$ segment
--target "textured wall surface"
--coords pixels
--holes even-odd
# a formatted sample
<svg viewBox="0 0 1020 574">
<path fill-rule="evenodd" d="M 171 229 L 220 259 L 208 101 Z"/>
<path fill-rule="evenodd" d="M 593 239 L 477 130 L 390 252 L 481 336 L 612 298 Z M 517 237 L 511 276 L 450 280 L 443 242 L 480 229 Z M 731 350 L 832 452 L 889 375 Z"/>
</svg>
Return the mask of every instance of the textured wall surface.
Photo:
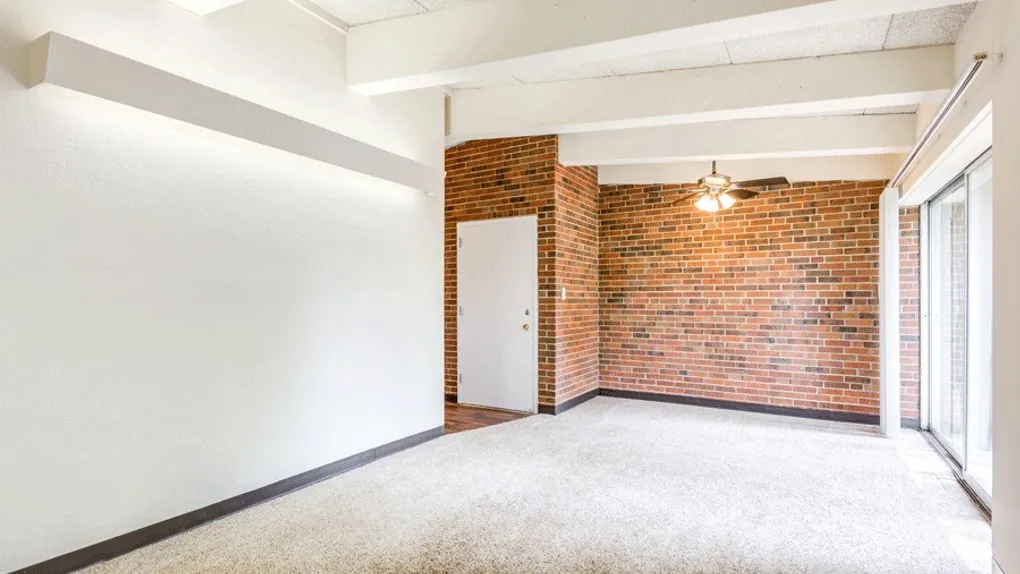
<svg viewBox="0 0 1020 574">
<path fill-rule="evenodd" d="M 600 202 L 600 261 L 601 387 L 645 391 L 793 407 L 877 414 L 879 397 L 878 302 L 878 198 L 884 183 L 799 183 L 763 194 L 718 214 L 704 214 L 688 203 L 670 209 L 669 202 L 683 189 L 679 186 L 603 186 Z"/>
<path fill-rule="evenodd" d="M 552 406 L 598 387 L 598 334 L 597 207 L 599 190 L 596 168 L 562 166 L 557 163 L 558 146 L 556 135 L 470 142 L 448 149 L 446 155 L 446 293 L 445 306 L 446 328 L 446 394 L 457 393 L 457 272 L 457 224 L 462 222 L 529 215 L 537 215 L 539 228 L 538 249 L 539 266 L 538 379 L 540 405 Z M 564 287 L 567 291 L 567 299 L 561 299 Z"/>
<path fill-rule="evenodd" d="M 536 214 L 539 218 L 539 400 L 541 405 L 556 405 L 598 387 L 685 395 L 782 406 L 872 414 L 878 413 L 878 198 L 884 182 L 804 183 L 772 190 L 719 214 L 704 214 L 689 204 L 669 208 L 668 203 L 684 186 L 598 186 L 596 169 L 558 165 L 556 137 L 552 136 L 470 142 L 447 150 L 446 234 L 446 393 L 456 394 L 456 226 L 458 222 Z M 919 345 L 918 341 L 919 265 L 918 211 L 904 210 L 901 226 L 901 296 L 903 417 L 916 420 L 918 414 Z"/>
<path fill-rule="evenodd" d="M 440 168 L 443 160 L 443 93 L 424 90 L 379 101 L 348 91 L 344 85 L 345 39 L 284 1 L 248 0 L 202 21 L 163 1 L 13 0 L 0 2 L 0 334 L 0 436 L 7 437 L 0 449 L 0 572 L 8 572 L 114 537 L 443 424 L 442 383 L 442 197 L 350 181 L 334 167 L 72 92 L 49 88 L 25 89 L 26 43 L 51 29 Z"/>
<path fill-rule="evenodd" d="M 446 151 L 445 264 L 445 394 L 457 394 L 457 224 L 462 222 L 531 215 L 538 215 L 538 287 L 539 291 L 538 352 L 539 404 L 556 405 L 557 318 L 556 267 L 557 254 L 555 242 L 556 220 L 555 191 L 557 142 L 555 135 L 469 142 Z"/>
<path fill-rule="evenodd" d="M 920 402 L 920 212 L 918 207 L 900 209 L 900 293 L 901 313 L 900 317 L 901 405 L 901 415 L 903 419 L 919 420 Z"/>
<path fill-rule="evenodd" d="M 993 551 L 999 566 L 1005 574 L 1020 574 L 1020 417 L 1016 416 L 1020 409 L 1020 300 L 1017 296 L 1017 287 L 1020 283 L 1020 159 L 1020 61 L 1020 3 L 1013 0 L 994 0 L 986 6 L 979 5 L 1000 32 L 1002 40 L 1000 50 L 1005 56 L 995 78 L 994 97 L 995 112 L 994 143 L 995 164 L 993 234 L 993 306 L 995 315 L 993 321 L 994 440 Z"/>
<path fill-rule="evenodd" d="M 597 389 L 599 384 L 598 314 L 599 310 L 598 239 L 598 204 L 599 190 L 597 169 L 592 167 L 568 167 L 556 165 L 556 251 L 555 270 L 557 287 L 567 290 L 567 299 L 558 301 L 556 329 L 557 365 L 557 404 L 584 393 Z"/>
</svg>

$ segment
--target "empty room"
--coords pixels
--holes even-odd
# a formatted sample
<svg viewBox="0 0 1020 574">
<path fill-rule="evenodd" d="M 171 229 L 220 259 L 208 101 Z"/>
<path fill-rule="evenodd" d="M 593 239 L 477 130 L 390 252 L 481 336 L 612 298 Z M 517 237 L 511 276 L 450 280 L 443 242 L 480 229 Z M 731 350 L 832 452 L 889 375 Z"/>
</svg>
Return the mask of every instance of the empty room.
<svg viewBox="0 0 1020 574">
<path fill-rule="evenodd" d="M 158 0 L 0 0 L 0 574 L 339 573 L 1020 574 L 1020 185 L 1020 4 L 1014 0 Z"/>
</svg>

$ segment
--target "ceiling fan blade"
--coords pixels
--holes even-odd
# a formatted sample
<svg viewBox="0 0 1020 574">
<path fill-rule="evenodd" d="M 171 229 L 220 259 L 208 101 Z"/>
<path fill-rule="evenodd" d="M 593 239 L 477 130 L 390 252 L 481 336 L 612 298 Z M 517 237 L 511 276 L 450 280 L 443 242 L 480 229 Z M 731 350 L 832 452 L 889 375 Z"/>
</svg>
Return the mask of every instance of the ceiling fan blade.
<svg viewBox="0 0 1020 574">
<path fill-rule="evenodd" d="M 744 187 L 762 187 L 774 185 L 781 185 L 790 183 L 786 177 L 777 177 L 775 178 L 769 178 L 736 182 L 734 184 Z"/>
<path fill-rule="evenodd" d="M 760 194 L 756 192 L 745 189 L 739 188 L 733 188 L 726 191 L 728 195 L 736 199 L 746 200 L 754 197 Z"/>
<path fill-rule="evenodd" d="M 693 197 L 704 193 L 707 190 L 700 189 L 682 195 L 670 203 L 671 206 L 674 206 Z"/>
</svg>

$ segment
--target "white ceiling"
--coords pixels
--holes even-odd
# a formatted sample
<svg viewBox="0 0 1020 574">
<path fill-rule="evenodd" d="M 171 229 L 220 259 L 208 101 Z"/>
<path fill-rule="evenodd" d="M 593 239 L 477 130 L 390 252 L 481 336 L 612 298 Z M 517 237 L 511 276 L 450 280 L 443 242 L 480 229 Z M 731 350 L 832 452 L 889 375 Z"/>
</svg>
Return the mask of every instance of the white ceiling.
<svg viewBox="0 0 1020 574">
<path fill-rule="evenodd" d="M 449 86 L 448 142 L 504 133 L 590 132 L 589 142 L 600 142 L 602 155 L 583 156 L 594 162 L 639 162 L 626 174 L 617 165 L 619 179 L 687 177 L 694 173 L 674 173 L 677 157 L 739 156 L 748 161 L 748 171 L 774 171 L 776 161 L 813 162 L 843 172 L 859 162 L 857 175 L 886 177 L 900 162 L 887 142 L 868 130 L 896 129 L 912 138 L 918 102 L 933 102 L 951 81 L 952 48 L 922 48 L 953 45 L 978 2 L 886 15 L 876 5 L 891 0 L 855 0 L 855 9 L 824 18 L 807 16 L 809 22 L 840 22 L 775 33 L 804 23 L 792 13 L 776 26 L 747 24 L 737 32 L 701 36 L 703 45 L 683 46 L 690 37 L 677 30 L 657 36 L 657 52 L 559 67 L 555 64 L 614 53 L 595 49 L 568 57 L 533 58 L 513 68 L 497 65 L 475 65 L 458 42 L 460 19 L 443 17 L 409 18 L 385 27 L 358 27 L 376 21 L 404 18 L 491 0 L 308 0 L 354 27 L 349 38 L 375 48 L 362 50 L 368 59 L 360 64 L 368 70 L 382 65 L 369 55 L 385 51 L 394 67 L 406 75 L 401 59 L 415 60 L 414 41 L 402 46 L 407 35 L 430 42 L 433 56 L 447 67 L 418 69 L 428 79 L 363 75 L 364 93 L 380 93 L 447 84 L 469 76 L 471 80 Z M 724 89 L 733 85 L 762 91 L 748 102 L 765 101 L 794 83 L 811 85 L 826 97 L 779 110 L 764 107 L 753 117 L 738 114 L 732 122 L 744 135 L 732 141 L 761 141 L 761 147 L 702 150 L 704 136 L 680 150 L 668 136 L 661 147 L 646 141 L 647 133 L 598 135 L 609 124 L 623 131 L 645 125 L 669 127 L 712 120 L 690 113 L 677 102 L 657 102 L 656 94 L 682 92 L 689 82 L 711 77 Z M 527 34 L 542 32 L 559 39 L 567 32 L 543 19 L 545 4 L 565 6 L 560 0 L 499 0 L 507 4 L 477 7 L 479 19 L 503 27 L 509 21 L 521 24 L 498 42 L 505 50 L 490 55 L 492 62 L 532 55 L 534 49 L 547 49 L 554 57 L 558 51 L 539 42 L 533 47 Z M 841 118 L 823 118 L 834 126 L 847 126 L 836 147 L 811 147 L 819 141 L 804 138 L 788 146 L 774 144 L 775 130 L 758 134 L 763 118 L 776 118 L 783 130 L 792 130 L 804 121 L 786 116 L 845 116 Z M 606 32 L 596 38 L 583 34 L 562 45 L 583 50 L 613 41 L 624 41 L 617 54 L 649 47 L 613 36 L 613 19 L 606 19 Z M 856 88 L 872 70 L 874 97 L 826 103 L 843 86 Z M 586 86 L 568 81 L 617 76 L 638 76 L 591 83 L 611 90 L 588 98 Z M 636 111 L 639 116 L 617 109 L 631 94 L 652 107 Z M 630 1 L 598 0 L 601 8 L 622 16 Z M 940 3 L 921 0 L 898 0 L 900 10 L 918 9 Z M 659 20 L 649 17 L 634 38 L 655 30 Z M 839 55 L 855 54 L 818 62 L 778 61 Z M 889 84 L 899 82 L 921 91 L 889 92 Z M 816 66 L 824 66 L 834 74 L 818 81 Z M 552 11 L 567 22 L 585 15 Z M 772 72 L 786 74 L 783 84 L 770 83 Z M 711 71 L 656 73 L 696 68 L 715 68 Z M 485 88 L 521 85 L 516 89 L 479 91 Z M 673 3 L 678 0 L 649 0 L 649 5 Z M 586 0 L 569 10 L 586 11 Z M 728 0 L 735 6 L 755 0 Z M 597 121 L 590 118 L 607 118 L 604 126 Z M 498 75 L 485 78 L 485 69 Z M 585 111 L 574 115 L 567 107 Z M 726 109 L 712 118 L 726 117 Z M 401 47 L 390 54 L 388 46 Z"/>
<path fill-rule="evenodd" d="M 384 20 L 409 16 L 429 11 L 446 9 L 461 4 L 476 2 L 485 0 L 312 0 L 316 3 L 349 25 L 359 25 Z"/>
<path fill-rule="evenodd" d="M 884 48 L 889 49 L 903 48 L 919 45 L 935 45 L 955 43 L 962 29 L 976 6 L 976 2 L 973 3 L 949 6 L 941 9 L 929 10 L 896 15 L 892 21 Z"/>
<path fill-rule="evenodd" d="M 539 73 L 504 76 L 454 84 L 453 89 L 474 89 L 533 83 L 625 75 L 682 69 L 832 55 L 954 43 L 977 3 L 970 3 L 839 24 L 717 43 L 581 65 L 563 69 L 552 69 Z M 367 3 L 371 0 L 316 0 L 324 3 Z M 450 4 L 478 0 L 420 0 L 418 1 Z M 383 0 L 384 4 L 413 0 Z"/>
</svg>

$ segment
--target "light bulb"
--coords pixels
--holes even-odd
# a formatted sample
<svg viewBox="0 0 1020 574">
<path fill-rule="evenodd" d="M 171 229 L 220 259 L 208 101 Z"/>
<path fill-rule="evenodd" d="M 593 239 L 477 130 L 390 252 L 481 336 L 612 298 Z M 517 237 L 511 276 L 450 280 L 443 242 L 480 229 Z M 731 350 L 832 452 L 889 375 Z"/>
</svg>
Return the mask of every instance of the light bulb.
<svg viewBox="0 0 1020 574">
<path fill-rule="evenodd" d="M 708 192 L 700 197 L 695 204 L 698 209 L 707 212 L 716 212 L 720 210 L 721 206 L 719 201 Z"/>
<path fill-rule="evenodd" d="M 737 202 L 734 198 L 730 196 L 726 193 L 720 193 L 718 196 L 719 201 L 723 209 L 727 209 L 733 206 Z"/>
</svg>

